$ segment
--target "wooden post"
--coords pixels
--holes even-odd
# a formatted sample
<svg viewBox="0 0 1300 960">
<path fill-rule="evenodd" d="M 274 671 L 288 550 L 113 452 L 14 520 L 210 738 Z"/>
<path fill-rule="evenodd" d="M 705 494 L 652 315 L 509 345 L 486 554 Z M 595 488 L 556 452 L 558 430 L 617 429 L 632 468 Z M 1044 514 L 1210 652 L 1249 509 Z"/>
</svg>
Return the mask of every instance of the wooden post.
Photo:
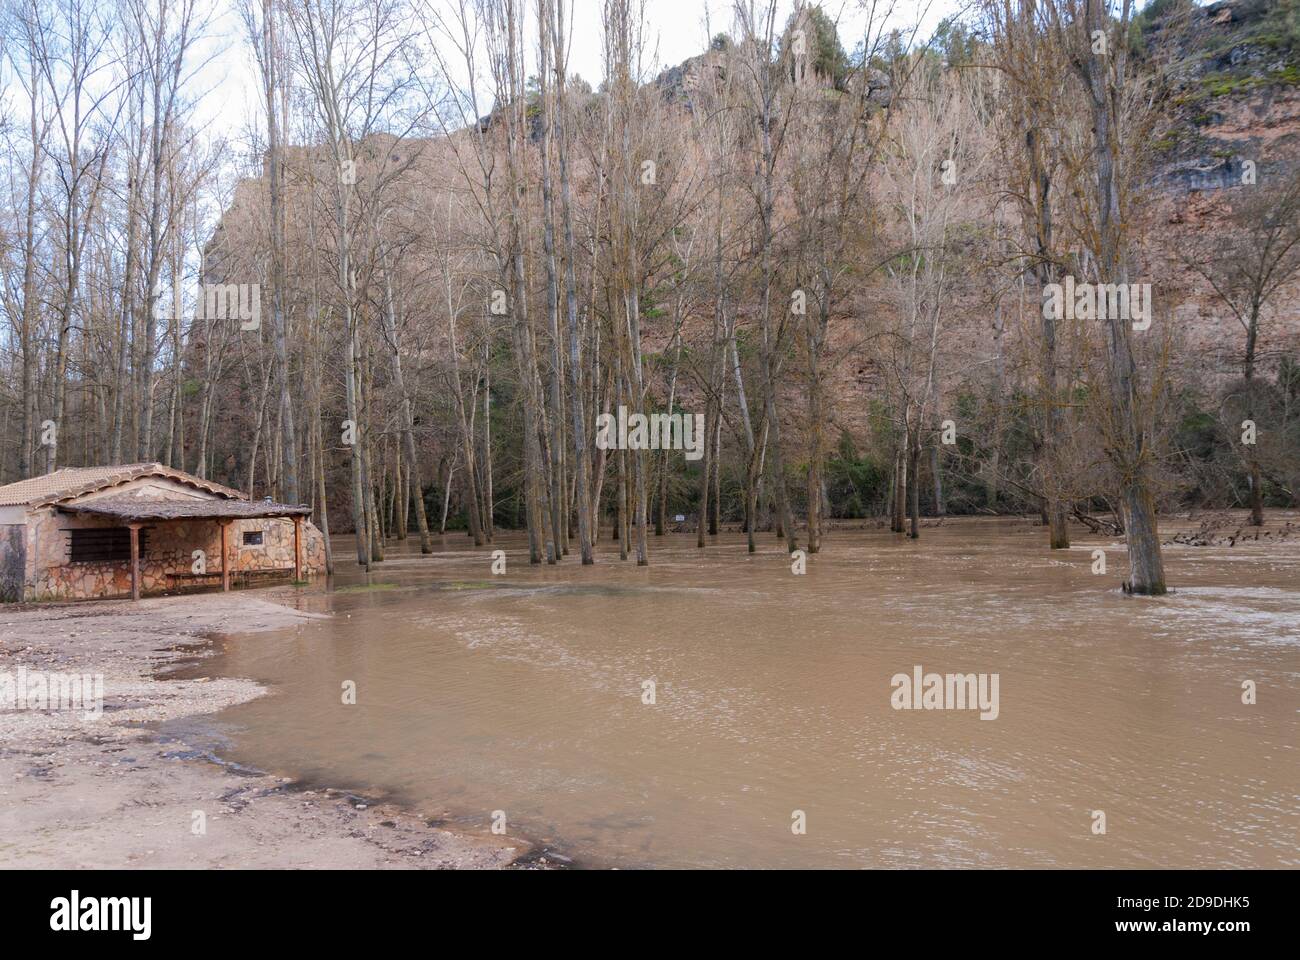
<svg viewBox="0 0 1300 960">
<path fill-rule="evenodd" d="M 132 601 L 139 601 L 140 597 L 139 533 L 140 524 L 128 524 L 130 535 L 131 583 Z"/>
<path fill-rule="evenodd" d="M 219 521 L 221 538 L 222 580 L 222 591 L 229 591 L 230 586 L 229 567 L 229 554 L 228 537 L 229 521 Z"/>
<path fill-rule="evenodd" d="M 295 581 L 300 581 L 303 579 L 302 574 L 303 567 L 302 546 L 302 517 L 299 515 L 293 517 L 294 527 L 294 541 Z"/>
</svg>

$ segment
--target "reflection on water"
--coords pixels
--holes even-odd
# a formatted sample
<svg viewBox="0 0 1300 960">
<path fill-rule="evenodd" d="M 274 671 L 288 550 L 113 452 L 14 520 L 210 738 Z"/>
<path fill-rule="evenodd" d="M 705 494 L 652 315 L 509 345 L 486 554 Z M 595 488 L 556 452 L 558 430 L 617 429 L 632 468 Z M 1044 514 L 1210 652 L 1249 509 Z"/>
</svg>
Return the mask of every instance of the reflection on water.
<svg viewBox="0 0 1300 960">
<path fill-rule="evenodd" d="M 1049 555 L 1041 532 L 1021 523 L 968 521 L 927 530 L 916 544 L 876 531 L 835 533 L 799 578 L 770 534 L 755 557 L 732 535 L 700 552 L 684 534 L 655 540 L 649 569 L 619 562 L 606 540 L 596 566 L 528 567 L 524 541 L 511 538 L 477 552 L 455 535 L 431 558 L 397 544 L 367 582 L 357 572 L 337 577 L 334 592 L 304 592 L 302 604 L 334 615 L 285 632 L 228 638 L 217 671 L 268 680 L 277 694 L 224 712 L 234 758 L 272 771 L 390 797 L 485 832 L 494 810 L 506 811 L 511 835 L 550 841 L 584 863 L 669 866 L 1300 866 L 1300 770 L 1296 750 L 1300 640 L 1300 548 L 1168 548 L 1169 579 L 1179 591 L 1165 598 L 1128 598 L 1117 589 L 1125 564 L 1122 547 L 1109 544 L 1110 576 L 1091 575 L 1093 542 Z M 1000 715 L 985 722 L 973 711 L 894 711 L 890 678 L 919 664 L 928 672 L 1000 674 Z M 491 549 L 508 551 L 507 575 L 490 575 Z M 1241 683 L 1258 684 L 1258 704 L 1242 705 Z M 1107 834 L 1091 834 L 1094 810 L 1106 811 Z M 357 682 L 357 705 L 340 702 L 346 680 Z M 806 813 L 806 835 L 791 833 L 794 810 Z M 645 680 L 655 680 L 655 704 L 641 702 Z"/>
</svg>

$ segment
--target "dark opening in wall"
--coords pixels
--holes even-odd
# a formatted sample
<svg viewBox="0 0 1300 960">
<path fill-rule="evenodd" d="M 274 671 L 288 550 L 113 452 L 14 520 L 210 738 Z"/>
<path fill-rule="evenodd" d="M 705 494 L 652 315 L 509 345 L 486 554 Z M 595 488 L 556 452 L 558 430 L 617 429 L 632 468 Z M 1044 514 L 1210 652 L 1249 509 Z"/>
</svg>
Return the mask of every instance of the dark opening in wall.
<svg viewBox="0 0 1300 960">
<path fill-rule="evenodd" d="M 243 534 L 243 544 L 246 546 L 259 545 L 263 544 L 263 531 L 245 531 Z"/>
<path fill-rule="evenodd" d="M 111 562 L 130 561 L 130 530 L 124 526 L 114 528 L 93 528 L 68 530 L 70 541 L 70 563 Z M 143 529 L 139 533 L 139 550 L 141 557 L 146 553 L 147 530 Z"/>
</svg>

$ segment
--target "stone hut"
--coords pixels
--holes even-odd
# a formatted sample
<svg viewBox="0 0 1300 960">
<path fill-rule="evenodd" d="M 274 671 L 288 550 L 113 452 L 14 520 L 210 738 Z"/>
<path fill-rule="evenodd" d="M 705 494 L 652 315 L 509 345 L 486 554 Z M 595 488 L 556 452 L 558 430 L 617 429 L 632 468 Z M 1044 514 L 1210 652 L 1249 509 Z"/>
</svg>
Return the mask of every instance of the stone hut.
<svg viewBox="0 0 1300 960">
<path fill-rule="evenodd" d="M 128 465 L 68 468 L 0 487 L 0 600 L 19 601 L 129 597 L 202 585 L 230 588 L 230 584 L 289 577 L 301 580 L 325 570 L 323 535 L 308 521 L 309 507 L 251 500 L 241 492 L 153 462 Z"/>
</svg>

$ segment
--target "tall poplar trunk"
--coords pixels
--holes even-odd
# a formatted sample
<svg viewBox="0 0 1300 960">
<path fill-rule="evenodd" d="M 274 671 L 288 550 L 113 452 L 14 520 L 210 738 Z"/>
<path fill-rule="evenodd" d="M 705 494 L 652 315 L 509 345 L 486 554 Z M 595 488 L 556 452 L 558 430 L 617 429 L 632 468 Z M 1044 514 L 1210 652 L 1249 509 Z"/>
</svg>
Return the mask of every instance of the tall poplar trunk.
<svg viewBox="0 0 1300 960">
<path fill-rule="evenodd" d="M 36 206 L 43 151 L 41 146 L 44 134 L 38 122 L 41 100 L 41 86 L 36 60 L 32 58 L 29 84 L 31 153 L 25 200 L 25 228 L 23 236 L 23 302 L 19 335 L 22 364 L 22 399 L 21 436 L 19 446 L 19 478 L 28 479 L 34 471 L 34 443 L 37 414 L 37 395 L 36 382 L 37 354 L 35 332 L 39 314 L 36 287 L 37 252 L 36 229 Z M 118 392 L 120 396 L 122 379 L 118 380 Z"/>
<path fill-rule="evenodd" d="M 829 271 L 822 271 L 823 294 L 818 305 L 818 323 L 808 338 L 808 427 L 809 467 L 807 477 L 807 553 L 813 554 L 819 553 L 822 534 L 822 499 L 824 452 L 823 409 L 823 394 L 820 364 L 820 356 L 824 334 L 829 325 L 830 296 Z"/>
<path fill-rule="evenodd" d="M 280 464 L 280 491 L 284 503 L 297 504 L 300 499 L 298 476 L 298 444 L 291 390 L 291 375 L 287 341 L 287 320 L 284 305 L 284 220 L 280 138 L 280 112 L 277 108 L 277 44 L 272 0 L 263 0 L 263 54 L 265 106 L 267 110 L 269 207 L 271 234 L 271 283 L 272 333 L 275 353 L 281 453 Z"/>
<path fill-rule="evenodd" d="M 1247 401 L 1246 418 L 1253 422 L 1255 418 L 1254 401 L 1254 377 L 1258 336 L 1258 324 L 1261 305 L 1257 296 L 1251 303 L 1244 362 L 1244 375 Z M 1250 525 L 1263 526 L 1263 489 L 1262 474 L 1257 455 L 1252 453 L 1248 458 L 1250 493 Z"/>
<path fill-rule="evenodd" d="M 556 557 L 564 554 L 567 532 L 564 517 L 563 445 L 562 439 L 563 415 L 561 345 L 558 311 L 558 280 L 556 258 L 554 202 L 551 163 L 553 105 L 550 72 L 551 45 L 549 36 L 552 26 L 548 4 L 543 0 L 538 3 L 540 64 L 538 76 L 541 106 L 539 115 L 543 220 L 542 229 L 546 306 L 551 345 L 549 440 L 549 454 L 550 520 Z"/>
<path fill-rule="evenodd" d="M 908 479 L 906 434 L 896 442 L 891 493 L 891 517 L 890 530 L 895 533 L 905 533 L 907 477 Z"/>
<path fill-rule="evenodd" d="M 921 455 L 921 444 L 918 427 L 913 430 L 913 436 L 909 444 L 909 448 L 906 484 L 910 521 L 908 536 L 912 539 L 919 539 L 919 490 L 920 486 L 919 467 Z"/>
<path fill-rule="evenodd" d="M 371 542 L 366 507 L 366 491 L 362 461 L 362 446 L 364 441 L 359 410 L 357 376 L 357 333 L 351 283 L 350 241 L 345 192 L 340 184 L 336 212 L 336 222 L 338 226 L 338 279 L 343 298 L 345 353 L 344 360 L 346 416 L 352 428 L 352 441 L 349 446 L 352 494 L 352 516 L 356 542 L 357 563 L 368 570 L 371 562 Z"/>
<path fill-rule="evenodd" d="M 560 202 L 564 263 L 565 305 L 568 337 L 571 432 L 576 472 L 574 491 L 580 557 L 583 565 L 594 564 L 594 538 L 592 528 L 591 491 L 591 449 L 588 438 L 583 396 L 581 342 L 578 318 L 575 265 L 576 256 L 568 159 L 567 81 L 564 8 L 561 4 L 555 11 L 555 28 L 553 32 L 555 83 L 558 100 L 556 115 L 556 136 L 560 186 Z M 559 418 L 561 408 L 557 406 L 554 415 Z"/>
<path fill-rule="evenodd" d="M 407 466 L 406 474 L 414 480 L 413 485 L 418 494 L 421 488 L 419 480 L 419 465 L 416 452 L 411 398 L 406 388 L 400 353 L 400 344 L 395 312 L 394 297 L 390 273 L 384 269 L 384 318 L 388 343 L 391 348 L 390 360 L 393 385 L 399 399 L 402 450 Z M 422 554 L 430 554 L 433 549 L 422 494 L 415 497 L 415 509 Z M 476 513 L 472 503 L 469 510 L 471 529 L 476 532 L 475 543 L 481 545 Z M 459 397 L 459 382 L 457 382 L 457 394 Z"/>
<path fill-rule="evenodd" d="M 1128 317 L 1109 317 L 1107 351 L 1114 428 L 1119 434 L 1108 438 L 1109 453 L 1120 477 L 1120 493 L 1130 565 L 1129 578 L 1124 586 L 1125 592 L 1156 595 L 1167 593 L 1154 497 L 1153 456 L 1149 412 L 1142 409 L 1139 373 L 1133 351 Z M 1127 284 L 1129 279 L 1120 200 L 1118 119 L 1122 92 L 1116 85 L 1124 83 L 1124 32 L 1112 30 L 1109 34 L 1111 57 L 1081 55 L 1077 65 L 1086 83 L 1092 120 L 1094 174 L 1097 192 L 1098 235 L 1097 268 L 1100 282 Z M 1088 37 L 1107 36 L 1108 16 L 1102 0 L 1087 0 L 1084 27 Z"/>
</svg>

